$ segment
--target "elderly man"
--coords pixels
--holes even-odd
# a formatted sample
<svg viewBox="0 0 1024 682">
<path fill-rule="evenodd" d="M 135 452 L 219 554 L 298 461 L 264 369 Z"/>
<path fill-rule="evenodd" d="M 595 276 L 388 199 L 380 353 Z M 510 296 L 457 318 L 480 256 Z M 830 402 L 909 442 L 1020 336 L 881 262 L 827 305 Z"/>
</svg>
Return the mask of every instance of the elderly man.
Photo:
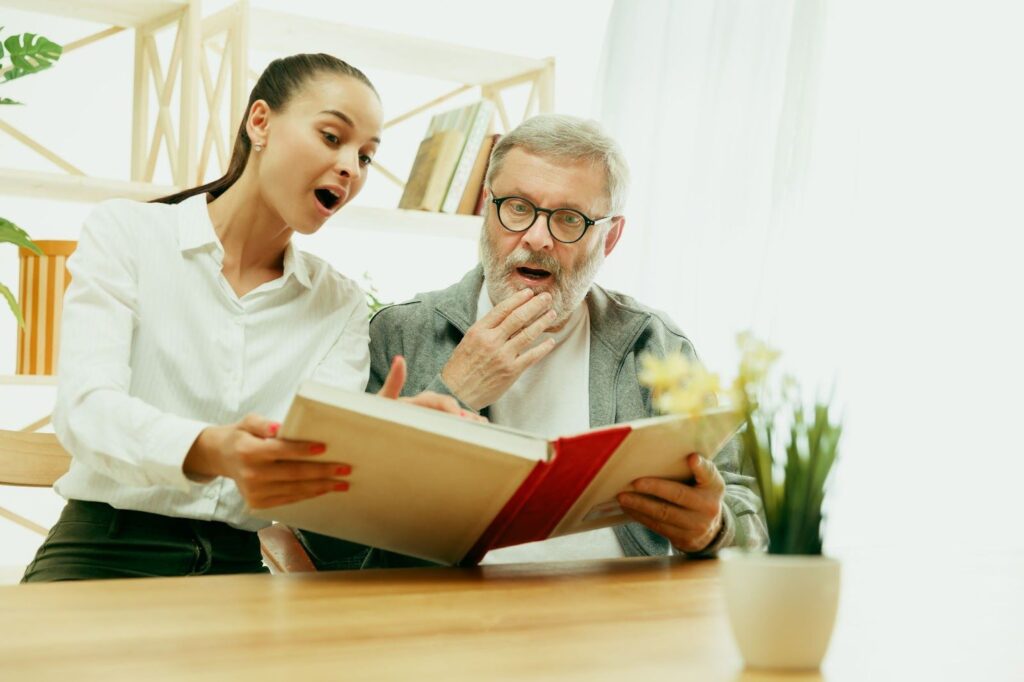
<svg viewBox="0 0 1024 682">
<path fill-rule="evenodd" d="M 662 355 L 679 350 L 695 358 L 691 342 L 665 315 L 594 284 L 595 275 L 621 239 L 625 223 L 622 213 L 629 173 L 619 146 L 594 123 L 562 115 L 543 115 L 529 119 L 495 144 L 486 178 L 487 209 L 480 239 L 480 265 L 452 286 L 382 310 L 372 319 L 370 392 L 380 388 L 394 355 L 405 356 L 409 370 L 404 392 L 434 391 L 454 396 L 465 408 L 480 412 L 495 423 L 552 436 L 652 416 L 651 393 L 638 382 L 639 358 L 644 352 Z M 636 523 L 492 551 L 484 562 L 593 558 L 678 553 L 708 557 L 727 545 L 763 547 L 768 539 L 754 482 L 742 474 L 735 440 L 711 462 L 696 453 L 688 457 L 695 479 L 686 483 L 654 478 L 638 479 L 635 493 L 622 493 L 618 502 Z M 418 561 L 309 533 L 298 533 L 319 568 L 415 565 Z"/>
</svg>

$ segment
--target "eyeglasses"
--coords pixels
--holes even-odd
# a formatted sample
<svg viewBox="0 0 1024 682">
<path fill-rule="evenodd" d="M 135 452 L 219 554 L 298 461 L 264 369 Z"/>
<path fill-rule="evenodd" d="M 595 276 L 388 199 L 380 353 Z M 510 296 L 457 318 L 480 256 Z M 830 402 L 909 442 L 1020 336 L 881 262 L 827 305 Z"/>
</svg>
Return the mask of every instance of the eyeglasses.
<svg viewBox="0 0 1024 682">
<path fill-rule="evenodd" d="M 512 232 L 523 232 L 531 228 L 540 212 L 547 214 L 547 227 L 552 238 L 561 243 L 573 243 L 579 241 L 591 226 L 611 220 L 614 216 L 607 216 L 594 221 L 577 210 L 565 208 L 555 209 L 540 208 L 525 198 L 513 196 L 491 198 L 497 209 L 498 219 L 503 228 Z"/>
</svg>

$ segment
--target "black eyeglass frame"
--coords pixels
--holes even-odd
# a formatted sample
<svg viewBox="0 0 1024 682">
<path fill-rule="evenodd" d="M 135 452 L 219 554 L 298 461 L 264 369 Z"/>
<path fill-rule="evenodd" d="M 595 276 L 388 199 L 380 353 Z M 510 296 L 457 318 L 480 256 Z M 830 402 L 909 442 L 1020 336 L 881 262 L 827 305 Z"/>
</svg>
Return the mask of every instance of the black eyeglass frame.
<svg viewBox="0 0 1024 682">
<path fill-rule="evenodd" d="M 590 227 L 610 220 L 616 216 L 612 215 L 594 220 L 576 209 L 566 208 L 549 209 L 536 206 L 527 198 L 515 195 L 510 195 L 503 197 L 492 197 L 491 201 L 495 204 L 499 224 L 508 231 L 515 233 L 525 232 L 531 228 L 541 213 L 547 214 L 546 227 L 552 239 L 564 244 L 576 243 L 584 237 Z M 576 239 L 569 241 L 559 239 L 552 230 L 550 220 L 553 214 L 559 211 L 570 211 L 582 217 L 584 221 L 584 228 Z M 524 202 L 533 208 L 534 212 L 533 218 L 527 226 L 521 229 L 511 229 L 503 222 L 500 212 L 502 203 L 512 199 L 517 199 Z"/>
</svg>

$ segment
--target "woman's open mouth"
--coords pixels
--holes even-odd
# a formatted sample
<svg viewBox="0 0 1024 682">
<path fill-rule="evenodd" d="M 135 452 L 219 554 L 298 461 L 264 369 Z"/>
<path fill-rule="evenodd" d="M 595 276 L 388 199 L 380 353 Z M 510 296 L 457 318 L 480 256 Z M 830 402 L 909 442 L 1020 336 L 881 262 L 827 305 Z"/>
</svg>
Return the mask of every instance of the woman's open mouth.
<svg viewBox="0 0 1024 682">
<path fill-rule="evenodd" d="M 324 187 L 314 189 L 314 194 L 316 202 L 321 209 L 321 212 L 327 215 L 331 215 L 340 204 L 342 196 L 337 190 Z"/>
</svg>

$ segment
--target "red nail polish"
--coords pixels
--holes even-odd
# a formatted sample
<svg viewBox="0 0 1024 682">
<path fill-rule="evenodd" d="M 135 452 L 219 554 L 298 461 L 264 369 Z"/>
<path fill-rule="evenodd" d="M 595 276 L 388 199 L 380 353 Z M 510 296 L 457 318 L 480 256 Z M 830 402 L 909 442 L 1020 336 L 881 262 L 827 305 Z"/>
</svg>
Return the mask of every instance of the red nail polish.
<svg viewBox="0 0 1024 682">
<path fill-rule="evenodd" d="M 309 451 L 312 454 L 323 454 L 326 450 L 326 445 L 317 443 L 319 444 L 314 444 L 310 446 Z"/>
<path fill-rule="evenodd" d="M 351 467 L 348 465 L 339 465 L 335 470 L 335 475 L 339 476 L 343 476 L 351 474 Z"/>
<path fill-rule="evenodd" d="M 270 437 L 276 437 L 277 434 L 280 428 L 280 424 L 275 422 L 269 425 L 268 430 Z"/>
<path fill-rule="evenodd" d="M 347 491 L 349 488 L 349 484 L 346 482 L 339 482 L 333 486 L 333 490 L 338 491 Z"/>
</svg>

